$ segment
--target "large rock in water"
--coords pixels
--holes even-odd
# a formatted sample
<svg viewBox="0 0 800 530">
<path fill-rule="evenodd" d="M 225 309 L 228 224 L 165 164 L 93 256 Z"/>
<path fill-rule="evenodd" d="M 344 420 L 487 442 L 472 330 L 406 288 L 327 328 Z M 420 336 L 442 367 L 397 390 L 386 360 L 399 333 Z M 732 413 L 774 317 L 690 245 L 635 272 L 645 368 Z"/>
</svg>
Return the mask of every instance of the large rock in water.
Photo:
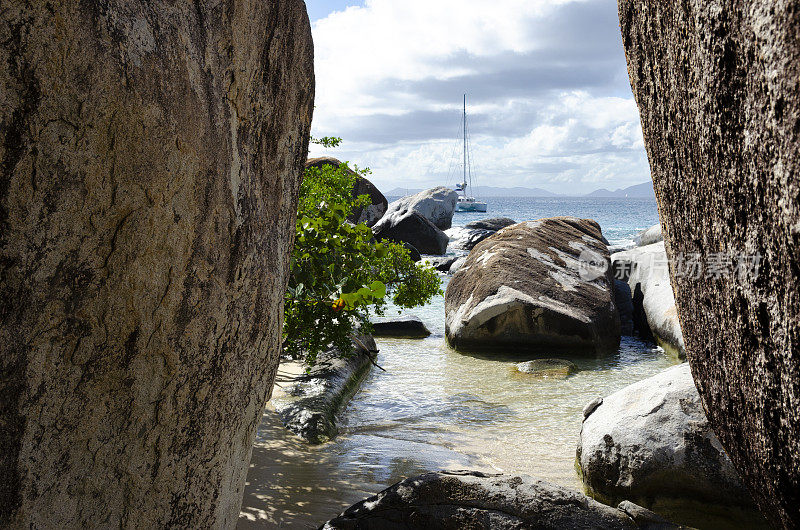
<svg viewBox="0 0 800 530">
<path fill-rule="evenodd" d="M 10 0 L 0 10 L 0 364 L 0 527 L 29 528 L 132 527 L 232 528 L 236 523 L 254 435 L 277 366 L 281 316 L 300 175 L 306 157 L 314 87 L 311 32 L 303 1 L 151 4 L 147 1 L 26 2 Z"/>
<path fill-rule="evenodd" d="M 628 283 L 632 296 L 634 313 L 639 312 L 644 318 L 635 322 L 635 326 L 645 338 L 653 338 L 667 352 L 680 359 L 685 359 L 685 349 L 684 340 L 677 313 L 669 272 L 669 264 L 663 242 L 661 242 L 613 254 L 611 258 L 616 276 Z"/>
<path fill-rule="evenodd" d="M 353 199 L 362 195 L 368 195 L 371 201 L 369 205 L 356 209 L 348 219 L 355 224 L 363 223 L 371 227 L 387 212 L 388 202 L 385 197 L 372 182 L 348 168 L 346 172 L 357 177 L 352 193 Z M 321 168 L 327 164 L 336 168 L 341 166 L 342 162 L 335 158 L 331 157 L 308 158 L 305 165 L 306 168 Z"/>
<path fill-rule="evenodd" d="M 704 263 L 725 263 L 727 253 L 744 266 L 735 273 L 698 278 L 687 275 L 673 278 L 679 318 L 686 333 L 686 351 L 711 424 L 766 515 L 777 526 L 800 527 L 800 309 L 800 44 L 797 15 L 800 5 L 797 1 L 749 0 L 663 2 L 656 0 L 620 0 L 619 12 L 631 83 L 640 112 L 669 257 L 697 254 Z M 760 255 L 760 270 L 754 269 Z"/>
<path fill-rule="evenodd" d="M 625 512 L 599 503 L 579 493 L 529 477 L 464 471 L 444 471 L 436 473 L 429 473 L 404 480 L 368 499 L 356 504 L 322 526 L 323 530 L 356 529 L 365 530 L 393 528 L 437 530 L 467 528 L 475 530 L 499 530 L 534 529 L 549 530 L 576 529 L 633 529 L 641 527 Z M 666 530 L 677 527 L 667 524 L 659 528 Z"/>
<path fill-rule="evenodd" d="M 607 397 L 584 420 L 577 452 L 577 462 L 585 485 L 591 496 L 606 503 L 617 503 L 626 499 L 651 509 L 676 522 L 702 528 L 759 527 L 765 523 L 758 512 L 749 494 L 706 419 L 688 364 L 682 364 L 627 387 Z"/>
<path fill-rule="evenodd" d="M 386 239 L 400 243 L 407 243 L 423 254 L 436 255 L 445 255 L 449 239 L 447 235 L 426 218 L 414 210 L 407 210 L 401 216 L 400 212 L 384 215 L 372 228 L 377 239 Z"/>
<path fill-rule="evenodd" d="M 407 196 L 392 202 L 389 206 L 385 215 L 389 217 L 403 217 L 410 211 L 415 211 L 428 220 L 441 230 L 445 230 L 451 227 L 453 216 L 458 198 L 458 194 L 454 190 L 440 186 L 435 188 L 422 191 L 414 195 Z"/>
<path fill-rule="evenodd" d="M 446 338 L 453 348 L 464 351 L 484 351 L 501 350 L 603 354 L 617 351 L 620 340 L 620 323 L 614 299 L 609 257 L 599 226 L 594 221 L 567 217 L 557 217 L 521 223 L 504 228 L 475 247 L 448 285 L 445 298 Z"/>
</svg>

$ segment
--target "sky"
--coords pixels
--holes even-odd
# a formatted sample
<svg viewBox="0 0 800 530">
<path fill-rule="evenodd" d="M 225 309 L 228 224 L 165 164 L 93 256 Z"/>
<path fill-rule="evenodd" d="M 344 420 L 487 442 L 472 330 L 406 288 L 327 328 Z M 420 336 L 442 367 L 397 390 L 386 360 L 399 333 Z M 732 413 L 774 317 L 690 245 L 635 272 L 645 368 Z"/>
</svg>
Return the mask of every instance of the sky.
<svg viewBox="0 0 800 530">
<path fill-rule="evenodd" d="M 334 150 L 312 145 L 310 156 L 332 156 L 372 170 L 371 180 L 382 190 L 453 185 L 460 179 L 462 97 L 466 93 L 474 184 L 503 187 L 523 186 L 576 195 L 602 188 L 615 189 L 645 182 L 650 176 L 637 109 L 629 86 L 615 0 L 307 0 L 315 46 L 316 96 L 312 136 L 340 136 L 344 143 Z"/>
</svg>

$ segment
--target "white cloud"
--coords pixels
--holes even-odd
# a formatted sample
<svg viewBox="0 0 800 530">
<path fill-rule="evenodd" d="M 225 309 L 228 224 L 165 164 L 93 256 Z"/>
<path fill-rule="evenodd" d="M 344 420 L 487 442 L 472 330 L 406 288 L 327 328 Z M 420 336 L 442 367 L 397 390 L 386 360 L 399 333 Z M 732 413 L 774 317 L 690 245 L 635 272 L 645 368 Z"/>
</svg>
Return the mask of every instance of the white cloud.
<svg viewBox="0 0 800 530">
<path fill-rule="evenodd" d="M 367 0 L 364 7 L 351 7 L 314 23 L 317 90 L 313 135 L 343 135 L 344 147 L 330 152 L 314 147 L 311 155 L 329 154 L 373 168 L 373 181 L 383 189 L 443 184 L 453 172 L 450 158 L 457 140 L 462 90 L 469 94 L 474 157 L 480 169 L 492 175 L 491 185 L 525 185 L 545 187 L 558 191 L 590 191 L 597 181 L 619 187 L 642 182 L 650 176 L 642 144 L 638 112 L 630 94 L 616 19 L 615 0 Z"/>
</svg>

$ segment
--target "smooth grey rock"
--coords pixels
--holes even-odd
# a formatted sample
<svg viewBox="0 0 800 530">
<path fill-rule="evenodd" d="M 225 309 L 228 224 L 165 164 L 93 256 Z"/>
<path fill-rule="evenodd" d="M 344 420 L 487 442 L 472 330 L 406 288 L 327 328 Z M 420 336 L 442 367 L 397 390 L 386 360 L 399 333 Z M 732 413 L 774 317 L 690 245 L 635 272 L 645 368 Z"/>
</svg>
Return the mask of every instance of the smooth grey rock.
<svg viewBox="0 0 800 530">
<path fill-rule="evenodd" d="M 541 530 L 586 529 L 633 529 L 638 527 L 629 516 L 620 510 L 599 503 L 577 492 L 523 475 L 519 476 L 463 471 L 442 471 L 437 473 L 429 473 L 404 480 L 369 498 L 350 507 L 337 517 L 325 523 L 321 528 L 325 530 L 350 530 L 417 529 L 436 530 L 468 528 L 472 530 L 502 530 L 537 529 Z"/>
<path fill-rule="evenodd" d="M 443 256 L 445 257 L 430 258 L 428 261 L 432 267 L 440 272 L 447 273 L 449 272 L 451 267 L 459 258 L 459 256 Z"/>
<path fill-rule="evenodd" d="M 573 363 L 563 359 L 536 359 L 529 361 L 518 363 L 515 368 L 518 372 L 548 378 L 556 378 L 563 379 L 577 372 L 579 368 Z"/>
<path fill-rule="evenodd" d="M 431 333 L 420 318 L 414 315 L 403 315 L 396 317 L 379 317 L 372 320 L 373 336 L 380 337 L 415 338 L 425 338 L 431 335 Z"/>
<path fill-rule="evenodd" d="M 402 215 L 398 212 L 388 213 L 375 224 L 372 228 L 376 238 L 408 243 L 417 249 L 421 254 L 438 255 L 445 254 L 449 239 L 447 235 L 430 221 L 415 211 L 407 210 Z"/>
<path fill-rule="evenodd" d="M 388 202 L 386 198 L 374 184 L 366 178 L 356 173 L 348 168 L 347 172 L 357 178 L 352 193 L 352 197 L 356 198 L 362 195 L 369 195 L 371 204 L 355 209 L 347 219 L 356 224 L 363 223 L 371 227 L 386 213 L 388 206 Z M 337 167 L 341 166 L 342 162 L 335 158 L 331 157 L 320 157 L 307 160 L 305 165 L 306 169 L 313 167 L 320 168 L 326 165 Z"/>
<path fill-rule="evenodd" d="M 646 246 L 663 241 L 662 229 L 660 224 L 657 224 L 647 229 L 642 231 L 638 236 L 634 238 L 634 241 L 637 246 Z"/>
<path fill-rule="evenodd" d="M 749 494 L 742 484 L 736 471 L 707 421 L 688 364 L 684 363 L 604 397 L 601 403 L 584 419 L 577 450 L 577 460 L 585 487 L 592 497 L 608 503 L 630 500 L 677 522 L 702 528 L 726 522 L 733 525 L 740 516 L 751 525 L 761 523 Z"/>
<path fill-rule="evenodd" d="M 414 195 L 404 197 L 389 204 L 385 215 L 389 217 L 403 217 L 410 211 L 415 211 L 430 221 L 438 228 L 442 230 L 450 229 L 452 223 L 452 219 L 457 201 L 458 195 L 455 191 L 446 187 L 439 186 L 431 189 L 425 190 Z"/>
<path fill-rule="evenodd" d="M 603 402 L 603 397 L 598 397 L 590 402 L 583 408 L 582 413 L 584 419 L 594 412 Z"/>
<path fill-rule="evenodd" d="M 633 294 L 634 312 L 642 311 L 646 318 L 647 326 L 658 344 L 666 350 L 681 359 L 685 359 L 685 349 L 684 340 L 679 321 L 669 274 L 668 262 L 663 241 L 655 244 L 635 248 L 628 251 L 617 253 L 611 256 L 613 267 L 617 274 L 626 280 Z"/>
<path fill-rule="evenodd" d="M 482 242 L 471 251 L 464 264 L 454 275 L 447 288 L 445 299 L 446 338 L 454 349 L 465 351 L 487 351 L 506 350 L 600 354 L 616 352 L 620 342 L 619 319 L 613 295 L 613 283 L 608 262 L 608 254 L 598 225 L 593 221 L 567 217 L 559 217 L 522 223 L 506 227 Z"/>
<path fill-rule="evenodd" d="M 374 339 L 370 336 L 360 336 L 359 340 L 369 351 L 356 344 L 355 351 L 351 356 L 341 357 L 336 350 L 332 349 L 318 356 L 317 362 L 309 372 L 299 375 L 282 398 L 273 398 L 272 402 L 285 427 L 312 444 L 320 444 L 332 440 L 338 432 L 336 421 L 336 413 L 355 392 L 372 365 L 371 356 L 377 349 Z"/>
<path fill-rule="evenodd" d="M 514 220 L 506 217 L 494 217 L 475 221 L 465 224 L 464 227 L 470 229 L 482 229 L 496 232 L 503 228 L 517 223 Z"/>
<path fill-rule="evenodd" d="M 461 256 L 456 259 L 452 264 L 448 272 L 451 275 L 456 274 L 466 262 L 468 256 Z"/>
<path fill-rule="evenodd" d="M 484 229 L 472 229 L 464 227 L 454 227 L 449 229 L 445 232 L 450 239 L 450 245 L 453 249 L 460 250 L 472 250 L 477 244 L 495 233 L 497 231 Z"/>
</svg>

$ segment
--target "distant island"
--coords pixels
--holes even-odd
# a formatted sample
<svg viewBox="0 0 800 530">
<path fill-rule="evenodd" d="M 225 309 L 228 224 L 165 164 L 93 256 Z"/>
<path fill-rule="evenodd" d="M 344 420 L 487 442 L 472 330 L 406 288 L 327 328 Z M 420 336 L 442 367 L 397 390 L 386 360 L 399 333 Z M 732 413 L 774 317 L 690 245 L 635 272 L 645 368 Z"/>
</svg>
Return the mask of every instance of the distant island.
<svg viewBox="0 0 800 530">
<path fill-rule="evenodd" d="M 513 187 L 508 188 L 487 186 L 475 186 L 472 190 L 477 197 L 582 197 L 605 198 L 655 198 L 651 181 L 643 183 L 612 191 L 604 188 L 598 189 L 590 193 L 581 195 L 557 194 L 541 188 Z M 397 187 L 385 193 L 387 197 L 403 196 L 417 193 L 424 190 L 420 188 L 403 188 Z"/>
</svg>

